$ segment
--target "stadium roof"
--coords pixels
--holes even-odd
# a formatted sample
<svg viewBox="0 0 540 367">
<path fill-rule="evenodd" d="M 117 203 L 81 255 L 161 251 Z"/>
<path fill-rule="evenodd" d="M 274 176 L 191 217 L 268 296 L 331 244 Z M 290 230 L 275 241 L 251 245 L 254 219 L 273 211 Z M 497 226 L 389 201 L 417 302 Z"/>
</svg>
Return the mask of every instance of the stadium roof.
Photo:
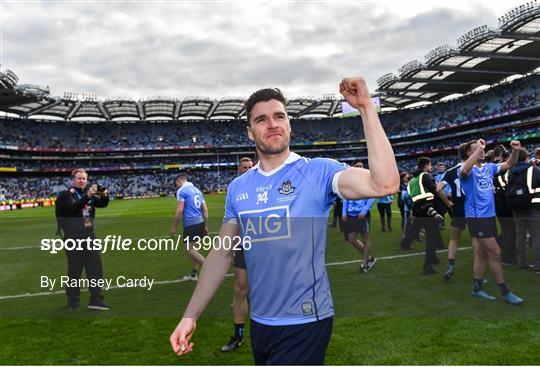
<svg viewBox="0 0 540 367">
<path fill-rule="evenodd" d="M 377 93 L 381 98 L 381 105 L 399 108 L 418 102 L 435 102 L 449 95 L 468 93 L 483 85 L 493 85 L 512 75 L 530 73 L 540 66 L 540 4 L 535 0 L 510 11 L 500 18 L 498 29 L 494 30 L 484 25 L 471 30 L 457 40 L 456 49 L 445 44 L 427 53 L 424 58 L 424 62 L 413 60 L 403 65 L 399 70 L 399 75 L 392 73 L 385 74 L 377 80 L 378 87 Z"/>
<path fill-rule="evenodd" d="M 540 5 L 536 0 L 511 10 L 500 18 L 497 30 L 490 29 L 485 25 L 474 29 L 459 38 L 455 48 L 448 45 L 441 46 L 427 53 L 423 62 L 416 60 L 408 62 L 399 69 L 399 74 L 387 73 L 377 80 L 378 88 L 375 94 L 381 98 L 381 107 L 401 108 L 420 102 L 436 102 L 450 95 L 469 93 L 481 86 L 496 84 L 511 76 L 527 74 L 540 67 Z M 50 98 L 48 88 L 29 85 L 16 86 L 18 79 L 10 70 L 0 74 L 0 111 L 16 114 L 22 117 L 47 116 L 70 120 L 77 118 L 93 118 L 105 120 L 124 119 L 142 120 L 147 119 L 169 119 L 173 120 L 194 118 L 211 119 L 230 119 L 245 118 L 244 98 L 239 97 L 214 100 L 203 97 L 189 97 L 182 100 L 165 97 L 153 97 L 138 101 L 128 97 L 119 97 L 99 102 L 94 96 L 65 93 L 64 98 Z M 341 103 L 332 96 L 326 96 L 322 99 L 298 98 L 289 100 L 287 108 L 292 117 L 334 116 L 341 113 Z"/>
</svg>

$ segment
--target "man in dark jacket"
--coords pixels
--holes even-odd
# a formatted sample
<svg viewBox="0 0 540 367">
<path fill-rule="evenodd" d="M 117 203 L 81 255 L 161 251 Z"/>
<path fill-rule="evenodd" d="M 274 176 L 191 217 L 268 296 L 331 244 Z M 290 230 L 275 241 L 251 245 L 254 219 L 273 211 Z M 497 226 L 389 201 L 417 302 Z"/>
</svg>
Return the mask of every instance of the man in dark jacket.
<svg viewBox="0 0 540 367">
<path fill-rule="evenodd" d="M 497 237 L 497 241 L 501 249 L 501 261 L 503 265 L 510 265 L 515 264 L 516 252 L 515 243 L 516 233 L 516 229 L 513 217 L 512 209 L 507 204 L 505 194 L 508 181 L 508 171 L 501 174 L 497 174 L 493 179 L 496 214 L 500 227 L 500 233 Z M 502 145 L 497 145 L 493 150 L 493 163 L 499 164 L 507 160 L 510 155 Z"/>
<path fill-rule="evenodd" d="M 436 255 L 436 248 L 440 246 L 444 246 L 440 230 L 440 226 L 444 220 L 440 213 L 436 209 L 435 203 L 436 189 L 435 181 L 430 173 L 432 168 L 431 159 L 427 157 L 420 157 L 417 161 L 417 170 L 414 174 L 414 178 L 408 183 L 407 191 L 411 198 L 413 203 L 412 208 L 412 214 L 414 217 L 412 224 L 406 228 L 405 235 L 401 243 L 401 248 L 409 248 L 418 233 L 419 228 L 424 228 L 426 232 L 426 245 L 425 256 L 422 274 L 427 275 L 437 273 L 431 266 L 440 262 Z"/>
<path fill-rule="evenodd" d="M 518 158 L 518 162 L 515 167 L 511 169 L 508 178 L 508 189 L 507 196 L 509 205 L 512 209 L 516 226 L 516 236 L 515 245 L 517 252 L 518 262 L 521 269 L 527 269 L 526 258 L 526 235 L 528 230 L 531 237 L 532 245 L 534 253 L 532 267 L 536 273 L 540 273 L 540 169 L 527 162 L 527 151 L 521 147 Z"/>
<path fill-rule="evenodd" d="M 62 192 L 56 200 L 56 210 L 59 227 L 63 232 L 64 241 L 68 239 L 95 239 L 94 227 L 95 207 L 107 207 L 109 198 L 106 188 L 91 185 L 86 191 L 88 174 L 84 169 L 75 169 L 71 175 L 72 185 L 69 190 Z M 65 249 L 69 266 L 67 270 L 69 281 L 66 290 L 69 308 L 75 310 L 79 308 L 80 294 L 79 282 L 84 268 L 89 282 L 90 300 L 87 308 L 95 310 L 109 310 L 108 306 L 104 304 L 98 280 L 102 279 L 102 265 L 99 251 L 87 248 L 86 244 L 79 248 Z"/>
</svg>

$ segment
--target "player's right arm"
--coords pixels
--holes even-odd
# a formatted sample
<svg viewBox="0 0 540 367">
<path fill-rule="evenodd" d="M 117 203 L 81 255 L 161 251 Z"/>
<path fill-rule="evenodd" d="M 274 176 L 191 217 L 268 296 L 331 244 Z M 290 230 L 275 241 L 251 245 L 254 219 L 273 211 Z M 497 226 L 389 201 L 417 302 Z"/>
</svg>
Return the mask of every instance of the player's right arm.
<svg viewBox="0 0 540 367">
<path fill-rule="evenodd" d="M 170 229 L 170 235 L 175 237 L 176 233 L 177 227 L 182 217 L 185 205 L 185 201 L 178 201 L 173 220 L 173 222 Z"/>
<path fill-rule="evenodd" d="M 232 257 L 232 249 L 224 249 L 222 245 L 218 250 L 211 250 L 203 264 L 195 290 L 183 316 L 177 327 L 170 336 L 170 341 L 173 351 L 178 355 L 184 355 L 192 351 L 193 344 L 189 342 L 196 328 L 196 321 L 208 304 L 223 281 L 229 268 Z M 232 239 L 239 234 L 237 224 L 229 222 L 222 224 L 219 234 L 221 240 L 220 243 L 224 243 L 224 239 L 228 237 Z"/>
<path fill-rule="evenodd" d="M 381 197 L 395 194 L 399 188 L 399 174 L 393 150 L 389 140 L 384 131 L 369 93 L 366 82 L 363 78 L 345 78 L 340 84 L 340 92 L 351 106 L 358 109 L 362 118 L 368 153 L 369 170 L 351 167 L 343 171 L 338 180 L 339 191 L 344 198 L 353 200 L 366 198 Z"/>
</svg>

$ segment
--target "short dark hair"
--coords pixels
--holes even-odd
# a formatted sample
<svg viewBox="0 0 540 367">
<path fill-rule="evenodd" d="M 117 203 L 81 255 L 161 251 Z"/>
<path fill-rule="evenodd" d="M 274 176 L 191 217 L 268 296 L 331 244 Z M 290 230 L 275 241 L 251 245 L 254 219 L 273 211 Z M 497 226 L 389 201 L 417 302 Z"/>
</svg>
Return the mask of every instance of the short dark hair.
<svg viewBox="0 0 540 367">
<path fill-rule="evenodd" d="M 254 163 L 252 162 L 254 161 L 250 158 L 245 156 L 239 159 L 239 163 L 248 162 Z"/>
<path fill-rule="evenodd" d="M 74 169 L 71 173 L 70 178 L 73 179 L 74 179 L 77 173 L 82 173 L 86 174 L 87 177 L 88 175 L 88 174 L 86 170 L 82 168 L 76 168 L 78 169 Z"/>
<path fill-rule="evenodd" d="M 465 161 L 468 159 L 467 150 L 467 143 L 463 143 L 459 145 L 458 150 L 458 154 L 459 158 L 463 161 Z"/>
<path fill-rule="evenodd" d="M 175 176 L 174 181 L 175 184 L 177 180 L 181 178 L 183 178 L 187 179 L 187 172 L 185 171 L 181 171 Z"/>
<path fill-rule="evenodd" d="M 264 88 L 266 89 L 261 89 L 253 93 L 248 99 L 245 103 L 246 112 L 247 118 L 247 124 L 249 127 L 251 115 L 251 112 L 255 104 L 272 100 L 276 100 L 282 103 L 286 110 L 287 103 L 285 98 L 280 89 L 276 88 Z"/>
<path fill-rule="evenodd" d="M 428 157 L 422 156 L 417 159 L 417 165 L 418 169 L 422 170 L 428 165 L 431 163 L 431 159 Z"/>
<path fill-rule="evenodd" d="M 518 160 L 518 162 L 525 162 L 527 160 L 528 156 L 528 151 L 523 147 L 521 147 L 519 151 Z"/>
<path fill-rule="evenodd" d="M 468 157 L 468 153 L 472 145 L 478 142 L 477 140 L 471 140 L 463 144 L 464 146 L 464 150 L 466 154 L 467 159 Z"/>
<path fill-rule="evenodd" d="M 351 164 L 351 166 L 353 166 L 358 163 L 362 163 L 363 166 L 365 167 L 365 166 L 364 162 L 360 159 L 355 159 Z"/>
</svg>

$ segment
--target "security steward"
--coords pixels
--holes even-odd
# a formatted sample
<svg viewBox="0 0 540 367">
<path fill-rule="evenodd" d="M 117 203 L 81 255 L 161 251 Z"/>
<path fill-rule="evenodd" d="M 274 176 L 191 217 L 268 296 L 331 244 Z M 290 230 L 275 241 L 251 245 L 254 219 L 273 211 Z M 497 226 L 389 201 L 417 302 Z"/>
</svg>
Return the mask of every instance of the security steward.
<svg viewBox="0 0 540 367">
<path fill-rule="evenodd" d="M 494 188 L 496 214 L 500 227 L 500 232 L 497 237 L 497 241 L 501 249 L 501 261 L 503 265 L 511 265 L 515 263 L 516 257 L 516 249 L 515 245 L 516 229 L 512 209 L 508 206 L 505 194 L 508 181 L 509 170 L 501 174 L 497 174 L 494 178 L 493 182 Z M 503 163 L 510 155 L 502 145 L 498 145 L 493 150 L 494 154 L 493 163 Z"/>
<path fill-rule="evenodd" d="M 108 193 L 105 187 L 93 184 L 86 191 L 88 174 L 83 168 L 72 170 L 71 177 L 72 185 L 68 190 L 61 192 L 56 201 L 56 213 L 59 235 L 62 231 L 64 241 L 68 239 L 95 239 L 94 227 L 95 207 L 104 208 L 110 203 Z M 79 309 L 80 295 L 79 281 L 84 267 L 89 283 L 90 298 L 88 308 L 94 310 L 108 310 L 109 308 L 103 301 L 100 287 L 95 284 L 97 280 L 102 279 L 102 265 L 99 250 L 87 249 L 86 241 L 81 248 L 65 249 L 68 264 L 67 273 L 69 280 L 69 285 L 66 289 L 68 307 L 72 310 Z"/>
<path fill-rule="evenodd" d="M 515 244 L 517 251 L 518 262 L 521 269 L 527 269 L 526 256 L 526 233 L 529 232 L 531 236 L 531 241 L 534 253 L 532 267 L 535 272 L 540 274 L 540 172 L 540 168 L 536 167 L 532 164 L 527 162 L 527 151 L 521 147 L 518 158 L 518 163 L 510 170 L 506 192 L 506 196 L 508 203 L 514 214 L 513 218 L 516 225 L 516 233 Z"/>
<path fill-rule="evenodd" d="M 440 228 L 444 219 L 441 214 L 437 211 L 435 206 L 436 188 L 435 180 L 430 173 L 432 168 L 431 159 L 427 157 L 419 157 L 417 161 L 417 170 L 414 174 L 414 178 L 408 183 L 407 190 L 413 202 L 412 209 L 412 214 L 414 218 L 411 225 L 407 226 L 405 234 L 401 244 L 401 248 L 409 248 L 421 229 L 424 228 L 426 232 L 426 248 L 422 274 L 426 276 L 437 272 L 431 266 L 440 262 L 436 255 L 436 248 L 443 244 Z"/>
</svg>

